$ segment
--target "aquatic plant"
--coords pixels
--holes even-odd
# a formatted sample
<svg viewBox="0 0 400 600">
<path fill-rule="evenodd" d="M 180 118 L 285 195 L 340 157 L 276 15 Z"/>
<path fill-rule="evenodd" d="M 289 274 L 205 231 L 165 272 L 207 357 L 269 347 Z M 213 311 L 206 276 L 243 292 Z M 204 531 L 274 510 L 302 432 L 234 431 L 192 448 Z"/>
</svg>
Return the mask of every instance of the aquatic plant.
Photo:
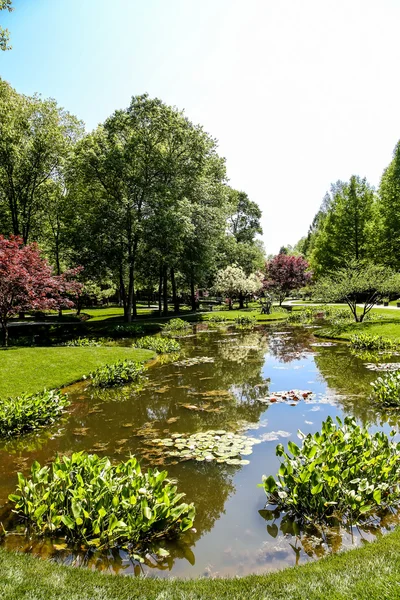
<svg viewBox="0 0 400 600">
<path fill-rule="evenodd" d="M 31 431 L 44 425 L 52 423 L 59 417 L 70 403 L 67 396 L 56 390 L 45 391 L 36 394 L 23 394 L 19 397 L 4 399 L 0 399 L 0 436 L 5 437 L 14 436 Z"/>
<path fill-rule="evenodd" d="M 389 406 L 400 406 L 400 374 L 399 365 L 397 365 L 397 370 L 388 372 L 384 375 L 379 377 L 371 383 L 374 398 L 381 404 Z"/>
<path fill-rule="evenodd" d="M 153 350 L 155 352 L 159 354 L 171 353 L 175 353 L 180 352 L 181 348 L 180 343 L 173 339 L 164 338 L 159 336 L 146 336 L 138 339 L 134 342 L 133 346 L 137 348 Z"/>
<path fill-rule="evenodd" d="M 138 335 L 142 335 L 144 333 L 144 329 L 141 325 L 134 323 L 127 323 L 123 324 L 119 324 L 109 332 L 116 337 L 122 337 L 126 336 L 129 337 Z"/>
<path fill-rule="evenodd" d="M 282 391 L 272 392 L 267 396 L 259 399 L 259 401 L 264 403 L 289 402 L 297 402 L 300 400 L 310 400 L 314 396 L 312 391 L 304 390 L 291 390 L 287 391 Z"/>
<path fill-rule="evenodd" d="M 235 323 L 237 327 L 237 329 L 247 330 L 249 329 L 253 329 L 257 324 L 257 320 L 255 316 L 253 315 L 241 315 L 235 319 Z"/>
<path fill-rule="evenodd" d="M 208 318 L 208 322 L 219 324 L 220 323 L 224 323 L 227 321 L 226 317 L 222 314 L 213 314 Z"/>
<path fill-rule="evenodd" d="M 114 465 L 105 457 L 79 452 L 70 456 L 57 457 L 51 465 L 42 467 L 36 460 L 32 465 L 29 478 L 19 473 L 16 493 L 8 497 L 14 505 L 14 512 L 24 520 L 32 534 L 48 536 L 65 536 L 67 541 L 89 547 L 105 548 L 110 547 L 122 547 L 132 552 L 139 551 L 154 540 L 180 533 L 192 527 L 195 511 L 193 504 L 179 503 L 185 494 L 178 493 L 174 481 L 167 478 L 168 472 L 151 469 L 143 473 L 136 457 L 130 457 L 127 461 Z"/>
<path fill-rule="evenodd" d="M 163 326 L 163 331 L 161 332 L 165 335 L 180 335 L 178 334 L 186 333 L 192 329 L 192 327 L 190 323 L 179 318 L 172 319 Z"/>
<path fill-rule="evenodd" d="M 98 387 L 107 387 L 127 384 L 133 382 L 138 381 L 140 377 L 146 370 L 145 366 L 141 363 L 127 359 L 112 364 L 108 364 L 100 367 L 89 374 L 89 377 L 92 381 L 93 386 Z"/>
<path fill-rule="evenodd" d="M 155 438 L 147 441 L 146 444 L 154 446 L 160 452 L 167 456 L 176 457 L 182 460 L 211 461 L 233 465 L 243 465 L 249 462 L 241 457 L 252 453 L 252 447 L 255 443 L 259 443 L 259 440 L 242 435 L 228 432 L 223 430 L 211 430 L 207 431 L 188 435 L 177 433 L 173 434 L 168 438 Z"/>
<path fill-rule="evenodd" d="M 350 337 L 350 344 L 352 348 L 362 350 L 384 350 L 395 349 L 399 346 L 395 341 L 391 340 L 391 339 L 376 335 L 372 335 L 364 333 L 358 333 L 360 334 L 355 334 Z"/>
<path fill-rule="evenodd" d="M 351 523 L 382 508 L 386 508 L 396 505 L 400 502 L 400 445 L 391 441 L 384 432 L 370 433 L 367 428 L 359 427 L 354 418 L 346 417 L 344 423 L 338 418 L 336 423 L 329 417 L 322 425 L 321 431 L 311 435 L 298 432 L 303 444 L 299 447 L 293 441 L 288 442 L 288 451 L 280 443 L 276 448 L 276 455 L 283 459 L 276 479 L 272 476 L 264 477 L 262 483 L 270 503 L 301 521 L 316 520 L 325 521 L 335 517 Z"/>
<path fill-rule="evenodd" d="M 101 342 L 99 340 L 91 338 L 86 338 L 78 337 L 78 338 L 71 340 L 67 341 L 64 345 L 70 347 L 96 347 L 101 346 Z"/>
</svg>

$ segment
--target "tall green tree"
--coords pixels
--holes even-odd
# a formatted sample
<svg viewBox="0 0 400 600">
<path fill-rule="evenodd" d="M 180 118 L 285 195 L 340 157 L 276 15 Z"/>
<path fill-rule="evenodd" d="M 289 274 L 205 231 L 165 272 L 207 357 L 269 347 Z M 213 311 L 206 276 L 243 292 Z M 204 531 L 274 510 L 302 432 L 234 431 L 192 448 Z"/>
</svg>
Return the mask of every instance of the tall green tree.
<svg viewBox="0 0 400 600">
<path fill-rule="evenodd" d="M 9 30 L 0 27 L 0 51 L 10 50 L 12 48 L 9 44 Z M 5 10 L 12 12 L 13 10 L 12 4 L 12 0 L 0 0 L 0 11 Z"/>
<path fill-rule="evenodd" d="M 325 210 L 317 216 L 313 241 L 313 246 L 310 255 L 311 265 L 315 274 L 319 275 L 338 268 L 345 262 L 352 260 L 362 260 L 373 256 L 375 246 L 374 221 L 375 212 L 374 205 L 375 201 L 373 189 L 366 180 L 353 175 L 348 182 L 337 182 L 331 189 L 331 197 L 324 200 Z"/>
<path fill-rule="evenodd" d="M 92 222 L 98 227 L 103 223 L 102 238 L 105 242 L 107 254 L 106 260 L 113 260 L 119 265 L 121 294 L 124 301 L 125 317 L 128 322 L 136 315 L 135 282 L 139 248 L 144 239 L 145 223 L 159 211 L 160 215 L 170 215 L 170 211 L 182 199 L 189 196 L 191 188 L 203 172 L 209 158 L 216 154 L 216 142 L 201 127 L 193 125 L 182 113 L 159 100 L 144 95 L 133 98 L 128 109 L 117 111 L 79 146 L 78 153 L 79 169 L 84 181 L 96 198 L 95 218 Z"/>
<path fill-rule="evenodd" d="M 82 124 L 74 117 L 59 107 L 54 100 L 44 100 L 37 96 L 29 97 L 18 94 L 7 82 L 0 80 L 0 210 L 2 214 L 2 229 L 7 233 L 21 236 L 26 244 L 32 236 L 37 237 L 37 228 L 43 206 L 43 197 L 41 193 L 46 183 L 51 179 L 58 180 L 60 170 L 70 150 L 70 146 L 82 135 Z"/>
<path fill-rule="evenodd" d="M 391 162 L 384 172 L 381 179 L 379 190 L 378 210 L 380 230 L 379 231 L 379 256 L 385 264 L 397 270 L 400 270 L 400 254 L 399 250 L 400 246 L 400 141 L 394 149 L 393 158 Z"/>
</svg>

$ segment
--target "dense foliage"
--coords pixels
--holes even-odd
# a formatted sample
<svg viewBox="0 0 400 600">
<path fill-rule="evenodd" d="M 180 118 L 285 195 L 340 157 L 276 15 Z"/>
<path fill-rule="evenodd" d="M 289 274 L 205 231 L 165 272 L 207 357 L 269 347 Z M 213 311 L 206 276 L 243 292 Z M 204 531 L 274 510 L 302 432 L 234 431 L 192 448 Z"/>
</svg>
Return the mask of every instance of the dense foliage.
<svg viewBox="0 0 400 600">
<path fill-rule="evenodd" d="M 92 381 L 93 386 L 98 387 L 108 387 L 120 385 L 124 385 L 129 383 L 138 381 L 145 371 L 146 369 L 143 364 L 127 359 L 125 359 L 113 364 L 108 364 L 100 367 L 88 375 Z"/>
<path fill-rule="evenodd" d="M 313 294 L 316 300 L 324 302 L 346 302 L 356 322 L 362 322 L 377 302 L 390 293 L 400 293 L 400 279 L 398 274 L 394 274 L 390 269 L 376 263 L 353 260 L 344 267 L 336 269 L 332 274 L 321 277 L 315 285 Z"/>
<path fill-rule="evenodd" d="M 243 269 L 247 277 L 265 264 L 263 245 L 257 237 L 261 232 L 261 210 L 247 195 L 228 186 L 224 159 L 218 155 L 217 141 L 201 127 L 191 122 L 182 111 L 148 95 L 134 96 L 127 108 L 116 111 L 92 132 L 85 134 L 83 124 L 52 100 L 20 95 L 5 81 L 0 81 L 0 234 L 21 236 L 25 244 L 36 239 L 58 276 L 62 271 L 80 264 L 85 268 L 80 277 L 82 285 L 77 304 L 78 312 L 87 302 L 90 306 L 112 297 L 123 305 L 125 321 L 130 322 L 138 313 L 136 303 L 141 294 L 152 300 L 158 296 L 160 313 L 168 314 L 168 302 L 172 296 L 175 313 L 183 301 L 196 310 L 199 289 L 211 287 L 217 271 L 235 262 Z"/>
<path fill-rule="evenodd" d="M 350 337 L 350 343 L 353 348 L 357 350 L 388 350 L 395 349 L 398 345 L 394 340 L 380 336 L 376 335 L 372 335 L 363 333 L 358 333 L 360 334 L 355 334 Z"/>
<path fill-rule="evenodd" d="M 373 389 L 373 396 L 380 404 L 388 406 L 400 406 L 400 370 L 385 373 L 385 375 L 378 377 L 371 385 Z"/>
<path fill-rule="evenodd" d="M 180 344 L 176 340 L 162 337 L 158 336 L 147 336 L 138 339 L 134 344 L 134 347 L 145 349 L 152 350 L 158 354 L 173 353 L 180 352 L 181 348 Z"/>
<path fill-rule="evenodd" d="M 287 255 L 281 252 L 266 263 L 266 277 L 264 281 L 264 288 L 275 295 L 278 300 L 280 305 L 290 293 L 305 286 L 311 281 L 312 275 L 310 271 L 308 262 L 302 256 Z"/>
<path fill-rule="evenodd" d="M 45 391 L 35 394 L 24 394 L 16 398 L 0 399 L 0 436 L 4 437 L 13 436 L 25 433 L 47 424 L 53 423 L 64 411 L 66 407 L 70 404 L 67 395 L 62 394 L 58 391 L 53 390 Z"/>
<path fill-rule="evenodd" d="M 36 244 L 24 245 L 22 237 L 14 236 L 7 239 L 0 234 L 0 322 L 3 332 L 3 342 L 6 346 L 8 342 L 8 323 L 11 317 L 26 310 L 48 310 L 74 306 L 67 294 L 76 294 L 81 285 L 73 279 L 79 271 L 79 269 L 68 271 L 61 275 L 54 276 L 51 267 L 46 260 L 42 258 Z"/>
<path fill-rule="evenodd" d="M 31 467 L 30 478 L 18 473 L 17 493 L 9 496 L 15 506 L 14 511 L 23 518 L 32 533 L 51 536 L 64 535 L 69 541 L 95 547 L 122 547 L 132 551 L 147 549 L 152 542 L 166 536 L 176 535 L 192 527 L 195 511 L 193 504 L 179 503 L 185 494 L 178 493 L 174 482 L 167 478 L 167 472 L 150 469 L 144 474 L 135 457 L 113 466 L 109 459 L 83 453 L 75 453 L 70 457 L 57 457 L 51 465 L 42 467 L 35 461 Z"/>
<path fill-rule="evenodd" d="M 276 453 L 282 460 L 277 479 L 271 476 L 264 478 L 263 485 L 269 501 L 301 521 L 312 520 L 328 521 L 332 518 L 337 517 L 348 522 L 355 522 L 364 515 L 375 512 L 381 508 L 390 507 L 398 504 L 400 500 L 400 444 L 392 442 L 384 432 L 371 433 L 365 428 L 358 426 L 354 418 L 347 417 L 343 423 L 337 418 L 337 424 L 329 417 L 322 425 L 321 432 L 305 435 L 299 432 L 302 443 L 301 447 L 289 441 L 287 453 L 281 444 L 277 446 Z"/>
</svg>

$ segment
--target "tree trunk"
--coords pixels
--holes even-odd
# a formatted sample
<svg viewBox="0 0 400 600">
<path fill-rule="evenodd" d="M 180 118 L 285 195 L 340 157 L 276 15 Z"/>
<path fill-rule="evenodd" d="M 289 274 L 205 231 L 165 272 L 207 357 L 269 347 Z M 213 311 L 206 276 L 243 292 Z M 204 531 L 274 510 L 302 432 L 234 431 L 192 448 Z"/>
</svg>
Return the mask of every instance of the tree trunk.
<svg viewBox="0 0 400 600">
<path fill-rule="evenodd" d="M 229 310 L 232 310 L 233 309 L 232 298 L 228 298 L 228 304 Z"/>
<path fill-rule="evenodd" d="M 179 315 L 179 299 L 177 295 L 176 284 L 174 269 L 172 267 L 170 273 L 171 277 L 172 291 L 174 308 L 174 312 Z"/>
<path fill-rule="evenodd" d="M 243 309 L 244 307 L 244 299 L 243 294 L 244 293 L 240 292 L 239 297 L 239 309 Z"/>
<path fill-rule="evenodd" d="M 191 303 L 192 311 L 196 312 L 196 304 L 195 291 L 193 274 L 192 274 L 190 282 L 191 294 Z"/>
<path fill-rule="evenodd" d="M 129 275 L 128 294 L 126 312 L 125 319 L 129 324 L 132 320 L 132 315 L 134 300 L 134 267 L 132 262 L 129 267 Z"/>
<path fill-rule="evenodd" d="M 168 316 L 168 290 L 167 283 L 168 285 L 167 274 L 167 268 L 166 264 L 163 268 L 163 314 L 164 316 Z"/>
<path fill-rule="evenodd" d="M 7 347 L 8 345 L 9 334 L 7 324 L 3 322 L 2 323 L 2 330 L 3 342 L 3 346 Z"/>
<path fill-rule="evenodd" d="M 161 317 L 162 311 L 162 285 L 163 281 L 162 274 L 162 267 L 160 266 L 159 284 L 159 288 L 158 295 L 159 295 L 158 302 L 158 308 L 159 314 Z"/>
</svg>

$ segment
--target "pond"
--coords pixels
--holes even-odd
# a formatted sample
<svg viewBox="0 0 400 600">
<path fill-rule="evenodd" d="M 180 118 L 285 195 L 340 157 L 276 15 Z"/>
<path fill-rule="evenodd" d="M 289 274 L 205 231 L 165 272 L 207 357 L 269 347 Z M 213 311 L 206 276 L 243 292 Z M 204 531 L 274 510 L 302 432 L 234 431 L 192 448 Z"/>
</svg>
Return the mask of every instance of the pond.
<svg viewBox="0 0 400 600">
<path fill-rule="evenodd" d="M 21 532 L 9 535 L 4 540 L 5 548 L 31 552 L 62 562 L 119 573 L 190 577 L 205 576 L 234 576 L 264 572 L 318 558 L 329 552 L 360 544 L 383 531 L 391 529 L 397 520 L 397 514 L 384 515 L 379 527 L 345 530 L 339 527 L 324 531 L 312 526 L 303 532 L 284 516 L 265 511 L 266 497 L 263 489 L 257 486 L 264 475 L 275 475 L 280 465 L 274 451 L 277 443 L 297 439 L 297 430 L 314 433 L 328 416 L 354 415 L 359 421 L 390 432 L 389 416 L 377 412 L 370 399 L 370 383 L 378 375 L 366 365 L 372 361 L 353 355 L 347 345 L 342 343 L 323 343 L 313 336 L 313 328 L 289 327 L 281 323 L 246 331 L 209 329 L 204 325 L 195 326 L 192 334 L 182 339 L 183 353 L 180 357 L 159 358 L 151 363 L 147 372 L 148 378 L 140 391 L 132 387 L 95 392 L 84 381 L 68 388 L 72 405 L 62 421 L 35 434 L 0 444 L 0 519 L 9 531 L 14 526 L 6 497 L 15 490 L 17 470 L 27 473 L 34 459 L 43 464 L 53 459 L 57 452 L 65 454 L 80 450 L 95 452 L 119 461 L 132 454 L 142 457 L 143 465 L 166 466 L 171 477 L 178 479 L 178 486 L 196 506 L 195 530 L 187 532 L 179 542 L 169 545 L 170 556 L 166 558 L 147 556 L 144 564 L 139 565 L 124 552 L 114 551 L 90 554 L 66 547 L 62 540 L 27 540 Z M 169 447 L 161 447 L 153 440 L 170 439 L 174 435 L 211 431 L 235 433 L 253 438 L 252 452 L 237 464 L 191 459 L 183 462 L 165 452 Z M 313 395 L 284 399 L 274 393 L 287 390 L 311 391 Z M 391 362 L 398 362 L 400 357 L 391 357 Z"/>
</svg>

